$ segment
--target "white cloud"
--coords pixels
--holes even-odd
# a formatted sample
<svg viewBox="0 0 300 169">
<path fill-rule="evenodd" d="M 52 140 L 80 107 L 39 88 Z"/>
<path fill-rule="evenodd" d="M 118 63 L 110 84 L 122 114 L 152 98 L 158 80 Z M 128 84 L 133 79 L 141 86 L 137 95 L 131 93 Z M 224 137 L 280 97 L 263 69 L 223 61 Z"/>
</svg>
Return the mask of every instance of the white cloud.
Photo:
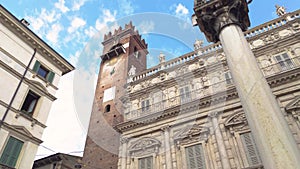
<svg viewBox="0 0 300 169">
<path fill-rule="evenodd" d="M 91 26 L 90 27 L 84 30 L 84 33 L 90 37 L 90 38 L 94 36 L 96 33 L 97 32 L 95 28 Z"/>
<path fill-rule="evenodd" d="M 116 16 L 117 12 L 115 10 L 113 13 L 109 10 L 107 9 L 103 9 L 102 14 L 102 16 L 96 20 L 96 24 L 95 25 L 96 29 L 100 31 L 101 30 L 106 28 L 108 23 L 110 22 L 114 22 L 116 20 Z"/>
<path fill-rule="evenodd" d="M 50 30 L 46 35 L 46 39 L 50 41 L 53 45 L 59 45 L 57 44 L 58 40 L 60 31 L 64 30 L 63 29 L 62 25 L 61 25 L 58 23 L 52 25 Z"/>
<path fill-rule="evenodd" d="M 80 10 L 81 6 L 83 6 L 87 0 L 75 0 L 73 4 L 72 9 L 74 11 L 76 11 Z"/>
<path fill-rule="evenodd" d="M 68 32 L 71 33 L 72 33 L 81 27 L 85 26 L 86 25 L 86 21 L 81 18 L 77 17 L 75 17 L 71 22 L 71 24 L 69 28 L 68 27 Z"/>
<path fill-rule="evenodd" d="M 120 12 L 126 15 L 129 15 L 134 13 L 134 7 L 132 6 L 132 2 L 127 0 L 120 0 L 122 1 L 117 1 L 119 2 L 119 6 Z"/>
<path fill-rule="evenodd" d="M 187 16 L 189 13 L 188 9 L 183 5 L 180 3 L 176 6 L 176 8 L 175 12 L 177 16 Z"/>
<path fill-rule="evenodd" d="M 55 22 L 56 20 L 60 19 L 61 15 L 62 14 L 57 14 L 56 11 L 52 10 L 51 12 L 48 12 L 46 9 L 42 8 L 40 15 L 39 19 L 40 18 L 41 18 L 45 20 L 46 22 L 51 23 Z"/>
<path fill-rule="evenodd" d="M 138 29 L 141 34 L 146 34 L 154 30 L 155 25 L 153 21 L 143 21 L 139 24 Z"/>
<path fill-rule="evenodd" d="M 65 13 L 69 11 L 69 8 L 65 6 L 65 0 L 60 0 L 54 4 L 56 8 L 58 8 L 61 12 Z"/>
</svg>

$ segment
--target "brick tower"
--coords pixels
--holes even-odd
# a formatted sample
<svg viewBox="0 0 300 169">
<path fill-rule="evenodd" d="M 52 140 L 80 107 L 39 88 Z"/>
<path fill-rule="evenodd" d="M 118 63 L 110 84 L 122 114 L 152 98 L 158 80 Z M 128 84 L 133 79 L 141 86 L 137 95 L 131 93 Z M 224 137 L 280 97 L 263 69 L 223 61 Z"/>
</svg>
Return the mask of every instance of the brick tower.
<svg viewBox="0 0 300 169">
<path fill-rule="evenodd" d="M 126 24 L 124 30 L 120 27 L 112 33 L 110 32 L 104 36 L 103 46 L 103 53 L 98 78 L 90 121 L 82 164 L 83 162 L 84 169 L 117 169 L 118 165 L 119 141 L 119 133 L 113 129 L 113 126 L 123 121 L 123 107 L 120 98 L 125 95 L 125 90 L 124 86 L 129 78 L 128 74 L 132 74 L 140 72 L 146 69 L 146 55 L 148 54 L 147 45 L 130 21 L 130 24 Z"/>
</svg>

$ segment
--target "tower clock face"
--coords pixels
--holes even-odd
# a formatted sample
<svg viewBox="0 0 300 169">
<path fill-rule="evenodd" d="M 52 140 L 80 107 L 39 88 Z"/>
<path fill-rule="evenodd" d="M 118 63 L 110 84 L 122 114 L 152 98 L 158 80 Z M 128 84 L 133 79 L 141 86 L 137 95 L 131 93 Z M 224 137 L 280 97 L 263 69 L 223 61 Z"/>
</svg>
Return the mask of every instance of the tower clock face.
<svg viewBox="0 0 300 169">
<path fill-rule="evenodd" d="M 118 70 L 121 64 L 122 60 L 122 55 L 120 55 L 120 56 L 112 58 L 106 61 L 105 61 L 102 74 L 103 78 L 102 79 L 106 77 L 106 78 L 109 77 L 113 77 Z"/>
</svg>

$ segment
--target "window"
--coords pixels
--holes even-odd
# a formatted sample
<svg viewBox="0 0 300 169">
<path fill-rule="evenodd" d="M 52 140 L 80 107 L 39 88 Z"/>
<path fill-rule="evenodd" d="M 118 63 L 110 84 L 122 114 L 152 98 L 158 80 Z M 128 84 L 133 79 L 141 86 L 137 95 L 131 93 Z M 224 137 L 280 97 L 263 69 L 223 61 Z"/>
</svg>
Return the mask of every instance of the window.
<svg viewBox="0 0 300 169">
<path fill-rule="evenodd" d="M 225 74 L 225 77 L 226 84 L 232 84 L 232 77 L 230 72 L 228 71 L 229 72 L 225 72 L 224 76 Z"/>
<path fill-rule="evenodd" d="M 261 161 L 259 156 L 258 151 L 255 144 L 252 134 L 249 132 L 241 134 L 241 137 L 245 152 L 246 152 L 247 159 L 250 166 L 261 164 Z"/>
<path fill-rule="evenodd" d="M 142 111 L 146 111 L 150 109 L 150 106 L 149 108 L 150 102 L 148 98 L 147 100 L 143 100 L 141 103 Z"/>
<path fill-rule="evenodd" d="M 106 105 L 105 110 L 105 112 L 110 112 L 111 107 L 108 103 L 108 105 Z"/>
<path fill-rule="evenodd" d="M 13 137 L 9 137 L 9 139 L 5 147 L 0 159 L 0 163 L 7 166 L 11 167 L 15 167 L 17 161 L 19 157 L 19 155 L 23 145 L 23 142 Z"/>
<path fill-rule="evenodd" d="M 37 73 L 36 74 L 40 77 L 44 79 L 48 82 L 52 83 L 55 75 L 54 72 L 51 71 L 44 66 L 42 65 L 41 64 L 39 61 L 36 61 L 33 68 L 33 71 Z"/>
<path fill-rule="evenodd" d="M 282 70 L 286 70 L 290 69 L 294 67 L 293 63 L 291 59 L 288 55 L 287 53 L 282 53 L 284 54 L 276 55 L 275 58 L 278 63 L 279 63 L 280 67 Z"/>
<path fill-rule="evenodd" d="M 204 155 L 203 148 L 201 144 L 197 144 L 197 145 L 190 146 L 185 148 L 187 163 L 187 168 L 190 169 L 204 169 L 206 168 Z"/>
<path fill-rule="evenodd" d="M 180 94 L 181 102 L 187 102 L 191 100 L 189 87 L 187 86 L 180 88 Z"/>
<path fill-rule="evenodd" d="M 31 91 L 29 91 L 22 106 L 21 111 L 22 111 L 31 116 L 32 115 L 37 103 L 39 98 L 41 97 Z"/>
<path fill-rule="evenodd" d="M 145 157 L 147 158 L 142 158 L 138 160 L 138 167 L 139 165 L 138 169 L 153 169 L 153 157 Z"/>
<path fill-rule="evenodd" d="M 137 48 L 138 47 L 134 47 L 134 55 L 138 60 L 140 57 L 140 53 Z"/>
</svg>

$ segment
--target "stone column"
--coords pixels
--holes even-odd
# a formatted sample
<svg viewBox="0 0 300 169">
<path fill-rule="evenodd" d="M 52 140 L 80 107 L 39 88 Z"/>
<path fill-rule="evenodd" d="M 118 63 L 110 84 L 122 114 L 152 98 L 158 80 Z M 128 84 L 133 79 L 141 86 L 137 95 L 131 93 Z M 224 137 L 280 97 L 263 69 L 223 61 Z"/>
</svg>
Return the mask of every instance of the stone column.
<svg viewBox="0 0 300 169">
<path fill-rule="evenodd" d="M 128 153 L 127 152 L 127 148 L 128 138 L 124 137 L 122 138 L 121 139 L 122 146 L 121 155 L 121 169 L 126 169 L 127 167 L 127 157 Z"/>
<path fill-rule="evenodd" d="M 164 131 L 164 135 L 165 151 L 165 157 L 166 169 L 171 169 L 173 168 L 172 165 L 171 151 L 170 146 L 170 136 L 169 132 L 170 130 L 170 126 L 166 126 L 162 128 L 163 133 Z"/>
<path fill-rule="evenodd" d="M 220 155 L 222 166 L 224 169 L 231 168 L 230 165 L 226 151 L 226 149 L 220 128 L 218 122 L 218 117 L 217 119 L 218 113 L 214 112 L 215 113 L 210 113 L 209 116 L 211 120 L 212 126 L 212 132 L 214 132 L 216 139 L 218 147 L 218 148 Z"/>
<path fill-rule="evenodd" d="M 265 169 L 291 169 L 300 168 L 300 153 L 295 141 L 289 129 L 275 97 L 272 92 L 263 74 L 257 64 L 256 59 L 242 31 L 247 29 L 250 24 L 248 16 L 248 8 L 246 0 L 233 0 L 229 1 L 215 0 L 209 1 L 196 1 L 194 9 L 197 23 L 206 36 L 209 41 L 216 42 L 220 40 L 227 58 L 227 62 L 230 70 L 245 113 L 255 140 L 257 144 L 263 163 Z"/>
</svg>

